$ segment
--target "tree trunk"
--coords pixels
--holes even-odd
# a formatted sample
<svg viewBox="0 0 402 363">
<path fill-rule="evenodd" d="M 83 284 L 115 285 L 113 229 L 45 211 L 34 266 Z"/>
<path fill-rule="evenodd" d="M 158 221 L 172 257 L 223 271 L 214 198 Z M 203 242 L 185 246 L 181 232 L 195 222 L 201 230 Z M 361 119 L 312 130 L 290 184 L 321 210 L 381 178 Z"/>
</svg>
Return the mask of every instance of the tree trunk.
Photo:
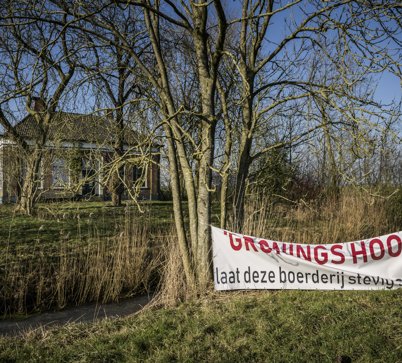
<svg viewBox="0 0 402 363">
<path fill-rule="evenodd" d="M 23 177 L 23 186 L 21 192 L 19 207 L 26 215 L 32 215 L 37 198 L 36 191 L 37 193 L 39 179 L 38 178 L 39 169 L 41 161 L 42 155 L 37 148 L 30 156 L 30 158 L 25 158 L 26 164 L 26 173 Z"/>
<path fill-rule="evenodd" d="M 123 185 L 122 180 L 124 173 L 124 166 L 119 166 L 121 167 L 116 167 L 113 171 L 113 172 L 108 184 L 112 199 L 112 204 L 116 207 L 122 206 L 121 205 L 121 201 L 122 195 L 124 191 L 124 183 Z M 119 154 L 121 154 L 119 152 L 115 150 L 115 154 L 114 154 L 113 158 L 116 159 L 120 158 Z"/>
<path fill-rule="evenodd" d="M 240 149 L 240 155 L 236 178 L 236 183 L 233 206 L 235 220 L 234 222 L 235 232 L 242 233 L 244 217 L 244 212 L 245 194 L 247 185 L 249 169 L 251 160 L 250 156 L 252 147 L 252 135 L 251 128 L 252 130 L 252 100 L 250 97 L 243 106 L 243 124 Z"/>
<path fill-rule="evenodd" d="M 119 89 L 119 99 L 117 104 L 116 113 L 116 117 L 114 121 L 115 130 L 112 130 L 112 133 L 115 133 L 114 154 L 114 159 L 116 160 L 121 159 L 124 153 L 123 147 L 124 141 L 124 128 L 122 107 L 120 105 L 123 103 L 121 99 L 122 95 L 121 96 L 122 91 Z M 121 205 L 122 194 L 124 193 L 124 182 L 123 184 L 124 170 L 125 167 L 124 164 L 114 170 L 111 180 L 112 201 L 113 205 L 117 207 Z M 107 116 L 113 118 L 113 111 Z M 120 84 L 122 81 L 120 78 Z"/>
<path fill-rule="evenodd" d="M 222 177 L 221 197 L 220 204 L 221 211 L 220 220 L 221 218 L 220 224 L 220 228 L 222 229 L 226 229 L 227 219 L 227 210 L 228 204 L 227 206 L 228 190 L 228 180 L 229 174 L 225 171 Z"/>
<path fill-rule="evenodd" d="M 233 202 L 234 220 L 234 228 L 236 233 L 242 233 L 244 217 L 244 213 L 245 195 L 247 185 L 249 168 L 250 160 L 250 153 L 252 140 L 248 139 L 241 153 L 237 172 L 236 179 L 236 184 Z"/>
<path fill-rule="evenodd" d="M 227 95 L 222 88 L 219 80 L 217 83 L 217 87 L 221 100 L 223 112 L 226 133 L 225 144 L 225 155 L 222 170 L 222 183 L 220 201 L 221 212 L 220 221 L 220 229 L 226 229 L 227 220 L 228 196 L 228 186 L 229 176 L 230 160 L 232 149 L 232 128 L 227 106 Z"/>
<path fill-rule="evenodd" d="M 211 230 L 210 226 L 211 222 L 211 190 L 212 174 L 210 166 L 212 166 L 214 150 L 214 124 L 210 125 L 204 125 L 203 136 L 203 147 L 204 153 L 200 163 L 198 200 L 197 204 L 198 208 L 198 239 L 197 262 L 197 273 L 199 286 L 201 291 L 205 290 L 209 282 L 212 278 L 212 264 L 210 263 L 212 260 L 212 250 Z"/>
<path fill-rule="evenodd" d="M 164 124 L 164 130 L 167 138 L 168 152 L 170 175 L 170 180 L 172 188 L 173 204 L 174 217 L 178 239 L 179 247 L 182 259 L 187 282 L 194 295 L 196 290 L 193 262 L 185 231 L 182 207 L 180 195 L 180 185 L 178 169 L 176 152 L 172 133 L 169 125 Z"/>
</svg>

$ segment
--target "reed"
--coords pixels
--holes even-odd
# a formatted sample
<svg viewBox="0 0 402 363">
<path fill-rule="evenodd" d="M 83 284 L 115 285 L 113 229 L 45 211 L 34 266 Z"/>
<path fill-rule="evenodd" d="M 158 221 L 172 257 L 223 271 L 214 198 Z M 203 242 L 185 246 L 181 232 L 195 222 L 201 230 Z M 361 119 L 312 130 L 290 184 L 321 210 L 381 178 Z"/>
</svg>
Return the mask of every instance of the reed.
<svg viewBox="0 0 402 363">
<path fill-rule="evenodd" d="M 304 244 L 330 244 L 360 240 L 394 232 L 399 230 L 399 226 L 387 219 L 387 212 L 390 202 L 382 199 L 368 199 L 355 192 L 345 192 L 338 201 L 328 200 L 314 206 L 282 204 L 273 205 L 268 198 L 261 196 L 254 196 L 249 199 L 246 210 L 246 216 L 244 226 L 244 234 L 279 241 Z"/>
<path fill-rule="evenodd" d="M 77 305 L 89 302 L 110 302 L 141 293 L 157 292 L 156 304 L 170 308 L 181 302 L 189 299 L 191 295 L 184 276 L 182 262 L 173 225 L 155 228 L 150 221 L 153 211 L 147 209 L 148 217 L 141 216 L 137 210 L 128 206 L 124 209 L 123 218 L 116 218 L 113 223 L 101 216 L 96 219 L 77 210 L 69 214 L 75 221 L 75 230 L 71 230 L 71 223 L 64 222 L 63 215 L 54 214 L 59 227 L 55 234 L 55 243 L 42 243 L 43 226 L 38 227 L 35 241 L 15 249 L 6 245 L 0 258 L 0 311 L 2 315 L 23 314 L 54 308 L 62 308 L 68 305 Z M 380 200 L 367 200 L 357 193 L 345 192 L 338 201 L 329 200 L 313 207 L 280 203 L 272 204 L 267 196 L 250 196 L 247 201 L 243 233 L 252 236 L 293 243 L 312 244 L 339 243 L 369 238 L 398 231 L 400 227 L 387 220 L 388 201 Z M 8 245 L 14 229 L 10 228 Z M 234 231 L 229 220 L 228 229 Z M 46 220 L 46 214 L 40 217 Z"/>
<path fill-rule="evenodd" d="M 25 314 L 52 308 L 62 308 L 68 305 L 76 305 L 88 302 L 109 302 L 137 294 L 154 290 L 160 278 L 159 273 L 163 257 L 161 246 L 165 238 L 161 230 L 151 232 L 149 224 L 139 223 L 135 213 L 126 208 L 126 217 L 119 226 L 118 232 L 113 235 L 104 231 L 100 221 L 85 224 L 85 230 L 78 215 L 77 222 L 77 236 L 70 240 L 70 233 L 65 231 L 61 222 L 58 237 L 59 241 L 50 245 L 41 243 L 41 228 L 39 228 L 36 241 L 17 250 L 8 251 L 0 257 L 0 264 L 3 268 L 0 277 L 0 310 L 2 315 Z"/>
</svg>

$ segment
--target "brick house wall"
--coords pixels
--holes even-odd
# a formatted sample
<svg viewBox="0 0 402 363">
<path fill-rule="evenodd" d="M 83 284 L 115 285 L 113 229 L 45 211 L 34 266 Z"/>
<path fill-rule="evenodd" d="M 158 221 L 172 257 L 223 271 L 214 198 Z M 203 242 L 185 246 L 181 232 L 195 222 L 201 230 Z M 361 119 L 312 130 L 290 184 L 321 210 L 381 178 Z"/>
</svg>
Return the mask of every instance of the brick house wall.
<svg viewBox="0 0 402 363">
<path fill-rule="evenodd" d="M 68 198 L 92 195 L 96 195 L 106 199 L 110 197 L 107 188 L 107 183 L 102 176 L 102 172 L 98 172 L 86 167 L 80 169 L 81 160 L 86 158 L 96 164 L 105 165 L 112 159 L 113 153 L 111 145 L 115 142 L 117 132 L 121 132 L 116 126 L 113 116 L 113 112 L 107 111 L 104 115 L 94 114 L 89 115 L 59 111 L 51 114 L 52 123 L 48 132 L 48 138 L 41 166 L 40 187 L 37 194 L 42 198 Z M 2 155 L 2 165 L 0 179 L 0 202 L 7 201 L 15 201 L 19 198 L 23 177 L 23 160 L 18 157 L 18 148 L 11 142 L 12 136 L 6 133 L 0 136 L 0 155 Z M 160 191 L 159 149 L 158 145 L 151 145 L 148 156 L 152 160 L 148 164 L 145 185 L 138 190 L 139 199 L 145 199 L 158 200 Z M 40 133 L 35 118 L 29 114 L 15 125 L 16 132 L 29 143 L 36 139 Z M 135 147 L 145 139 L 141 134 L 127 126 L 124 131 L 124 149 L 127 153 L 128 159 L 136 153 Z M 73 189 L 73 185 L 69 186 L 67 177 L 62 171 L 62 165 L 73 165 L 74 169 L 73 177 L 78 178 L 85 183 L 81 187 Z M 133 167 L 127 166 L 125 170 L 126 188 L 123 198 L 129 198 L 135 178 L 133 174 Z M 41 98 L 34 98 L 33 109 L 40 113 L 44 110 Z M 97 183 L 91 182 L 88 178 L 83 179 L 84 174 L 92 178 L 98 177 Z M 60 175 L 59 179 L 53 177 L 55 170 Z M 58 163 L 53 163 L 54 159 L 58 160 Z"/>
<path fill-rule="evenodd" d="M 0 170 L 0 203 L 9 202 L 16 202 L 20 195 L 22 176 L 22 162 L 18 157 L 16 151 L 16 147 L 11 145 L 1 145 L 0 150 L 1 167 Z M 40 175 L 41 182 L 37 192 L 38 196 L 42 199 L 60 199 L 78 197 L 84 197 L 82 185 L 77 191 L 70 188 L 59 187 L 55 188 L 53 182 L 53 157 L 63 158 L 63 154 L 54 154 L 50 148 L 49 153 L 42 159 Z M 159 200 L 160 184 L 159 155 L 151 155 L 153 162 L 149 162 L 147 173 L 145 186 L 140 188 L 138 199 Z M 111 199 L 107 189 L 107 182 L 104 180 L 95 184 L 93 196 L 101 197 L 105 200 Z M 133 167 L 127 164 L 125 171 L 126 179 L 126 184 L 129 188 L 133 186 Z M 110 160 L 113 153 L 101 151 L 101 157 L 94 161 L 101 163 L 105 160 Z M 126 190 L 121 199 L 131 199 L 130 193 Z M 68 149 L 64 152 L 68 153 Z"/>
</svg>

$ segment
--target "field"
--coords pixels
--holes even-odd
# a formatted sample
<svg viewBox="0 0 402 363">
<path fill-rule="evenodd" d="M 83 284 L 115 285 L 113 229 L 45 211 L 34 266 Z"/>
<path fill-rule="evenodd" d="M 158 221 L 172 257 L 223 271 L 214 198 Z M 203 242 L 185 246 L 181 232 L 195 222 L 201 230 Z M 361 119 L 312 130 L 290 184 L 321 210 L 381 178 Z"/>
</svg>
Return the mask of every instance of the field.
<svg viewBox="0 0 402 363">
<path fill-rule="evenodd" d="M 139 213 L 137 207 L 131 203 L 119 208 L 113 208 L 110 202 L 66 202 L 64 203 L 42 203 L 38 205 L 38 210 L 35 216 L 27 217 L 14 211 L 16 206 L 12 204 L 0 205 L 0 238 L 3 249 L 5 241 L 9 241 L 12 248 L 22 248 L 32 243 L 41 243 L 51 247 L 57 246 L 63 238 L 61 232 L 65 231 L 64 239 L 69 234 L 68 241 L 75 241 L 86 238 L 95 232 L 103 236 L 111 236 L 121 232 L 127 217 L 136 219 L 139 224 L 147 224 L 155 230 L 162 227 L 170 226 L 172 222 L 171 216 L 172 210 L 170 202 L 141 203 L 144 213 Z"/>
<path fill-rule="evenodd" d="M 218 293 L 211 290 L 194 300 L 187 300 L 187 290 L 172 226 L 172 206 L 170 202 L 143 202 L 141 214 L 135 205 L 128 204 L 120 208 L 114 208 L 105 203 L 75 203 L 41 204 L 36 216 L 29 218 L 15 213 L 10 205 L 1 207 L 1 303 L 3 316 L 26 314 L 94 301 L 114 301 L 146 291 L 160 291 L 153 307 L 133 317 L 118 321 L 108 321 L 91 325 L 76 325 L 27 333 L 21 338 L 0 338 L 1 361 L 11 362 L 26 361 L 101 361 L 105 362 L 138 361 L 263 361 L 394 362 L 402 359 L 402 320 L 401 291 L 275 291 Z M 384 200 L 364 200 L 359 194 L 346 194 L 337 202 L 330 201 L 310 207 L 272 204 L 262 198 L 250 198 L 247 204 L 245 234 L 298 243 L 333 243 L 357 240 L 394 232 L 400 229 L 389 217 L 389 203 Z M 218 226 L 218 206 L 214 204 L 214 224 Z"/>
<path fill-rule="evenodd" d="M 134 203 L 128 203 L 118 208 L 113 207 L 107 202 L 77 202 L 67 203 L 39 204 L 36 216 L 27 217 L 16 212 L 13 205 L 0 206 L 0 314 L 4 316 L 30 314 L 52 308 L 58 309 L 71 305 L 77 305 L 89 302 L 107 302 L 145 292 L 154 291 L 162 281 L 162 275 L 171 274 L 166 278 L 176 280 L 181 271 L 180 259 L 174 259 L 173 269 L 168 265 L 175 235 L 171 202 L 142 202 L 139 209 Z M 400 229 L 389 221 L 387 214 L 388 206 L 385 200 L 373 200 L 369 203 L 356 193 L 345 194 L 337 203 L 329 201 L 310 207 L 270 203 L 262 197 L 249 198 L 246 208 L 245 233 L 254 236 L 260 236 L 281 241 L 318 244 L 351 241 L 393 232 Z M 168 300 L 186 300 L 185 282 L 177 280 L 178 288 L 170 281 L 165 295 L 174 294 Z M 213 224 L 219 225 L 218 203 L 213 203 Z"/>
<path fill-rule="evenodd" d="M 22 339 L 0 338 L 1 362 L 195 362 L 385 362 L 396 362 L 402 360 L 402 321 L 401 290 L 368 292 L 340 291 L 283 291 L 248 293 L 212 294 L 196 302 L 185 303 L 174 309 L 148 310 L 120 321 L 106 321 L 89 325 L 81 324 L 28 333 Z"/>
</svg>

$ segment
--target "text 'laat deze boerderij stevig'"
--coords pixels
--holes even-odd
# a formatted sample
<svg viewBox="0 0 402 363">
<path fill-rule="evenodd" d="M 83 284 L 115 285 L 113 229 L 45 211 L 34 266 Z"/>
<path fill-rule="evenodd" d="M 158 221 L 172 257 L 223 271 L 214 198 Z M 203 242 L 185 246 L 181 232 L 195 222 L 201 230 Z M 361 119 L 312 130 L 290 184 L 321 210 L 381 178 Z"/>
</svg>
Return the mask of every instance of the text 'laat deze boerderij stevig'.
<svg viewBox="0 0 402 363">
<path fill-rule="evenodd" d="M 365 290 L 396 289 L 402 287 L 402 249 L 401 232 L 361 241 L 333 244 L 311 245 L 280 242 L 237 234 L 214 227 L 212 227 L 214 281 L 216 290 L 253 289 L 303 289 L 340 290 Z"/>
</svg>

